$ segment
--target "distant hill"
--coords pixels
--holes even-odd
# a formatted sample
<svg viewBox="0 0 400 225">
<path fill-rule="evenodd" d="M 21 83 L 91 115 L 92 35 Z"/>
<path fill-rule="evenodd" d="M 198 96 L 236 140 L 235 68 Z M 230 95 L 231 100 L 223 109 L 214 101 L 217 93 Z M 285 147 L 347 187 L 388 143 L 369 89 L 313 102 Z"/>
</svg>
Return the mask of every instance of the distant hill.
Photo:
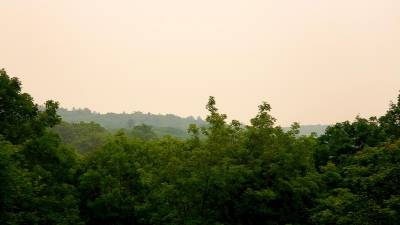
<svg viewBox="0 0 400 225">
<path fill-rule="evenodd" d="M 144 113 L 140 112 L 126 113 L 109 113 L 103 114 L 92 111 L 86 108 L 84 109 L 77 109 L 69 110 L 62 108 L 58 112 L 64 121 L 72 123 L 87 122 L 94 122 L 99 124 L 107 129 L 111 130 L 120 129 L 129 129 L 133 127 L 138 125 L 145 124 L 151 126 L 155 128 L 163 128 L 162 131 L 177 129 L 182 130 L 186 130 L 190 124 L 195 124 L 199 126 L 203 126 L 207 123 L 199 117 L 197 118 L 192 117 L 192 116 L 184 118 L 176 115 L 170 114 L 166 114 L 164 115 L 160 114 Z"/>
<path fill-rule="evenodd" d="M 142 124 L 150 125 L 159 136 L 169 135 L 183 138 L 187 136 L 186 130 L 190 124 L 195 124 L 199 126 L 204 126 L 208 123 L 199 117 L 195 118 L 191 116 L 186 118 L 171 114 L 156 114 L 139 112 L 127 113 L 107 113 L 103 114 L 92 111 L 86 108 L 69 110 L 61 107 L 58 112 L 64 121 L 71 123 L 88 122 L 94 122 L 109 130 L 129 129 Z M 308 135 L 314 132 L 318 135 L 323 134 L 327 126 L 328 125 L 302 125 L 300 128 L 300 135 Z M 283 128 L 284 130 L 288 130 L 290 128 Z"/>
</svg>

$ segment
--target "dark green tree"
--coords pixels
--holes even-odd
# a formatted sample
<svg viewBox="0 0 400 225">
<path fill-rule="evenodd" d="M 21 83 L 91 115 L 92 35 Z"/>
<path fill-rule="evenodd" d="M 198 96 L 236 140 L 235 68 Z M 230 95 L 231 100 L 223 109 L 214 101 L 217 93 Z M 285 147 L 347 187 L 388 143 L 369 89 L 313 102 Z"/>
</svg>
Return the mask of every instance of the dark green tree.
<svg viewBox="0 0 400 225">
<path fill-rule="evenodd" d="M 0 201 L 0 224 L 60 224 L 64 225 L 73 224 L 82 224 L 79 215 L 78 200 L 74 180 L 78 160 L 74 150 L 61 145 L 59 137 L 47 130 L 61 121 L 57 113 L 58 103 L 51 101 L 47 101 L 44 108 L 40 110 L 28 93 L 21 93 L 21 85 L 17 78 L 10 78 L 4 70 L 0 70 L 0 183 Z"/>
<path fill-rule="evenodd" d="M 144 140 L 149 140 L 157 138 L 157 136 L 153 130 L 154 129 L 150 126 L 145 124 L 141 124 L 141 125 L 134 126 L 130 131 L 130 134 L 132 137 Z"/>
<path fill-rule="evenodd" d="M 394 139 L 400 138 L 400 95 L 399 93 L 396 103 L 392 102 L 391 102 L 389 110 L 387 111 L 385 115 L 380 118 L 379 120 L 383 128 L 387 134 L 388 134 L 389 138 Z"/>
<path fill-rule="evenodd" d="M 85 154 L 96 149 L 97 149 L 106 143 L 107 139 L 111 136 L 107 130 L 99 125 L 93 122 L 89 123 L 82 122 L 78 123 L 71 123 L 63 122 L 55 126 L 52 130 L 60 136 L 63 143 L 75 147 L 80 153 Z"/>
<path fill-rule="evenodd" d="M 47 127 L 53 126 L 61 121 L 59 116 L 57 115 L 56 111 L 58 107 L 58 103 L 53 101 L 47 101 L 45 104 L 45 108 L 41 111 L 37 105 L 33 103 L 33 99 L 29 94 L 21 92 L 21 84 L 17 77 L 10 78 L 4 69 L 0 69 L 0 134 L 3 135 L 6 140 L 8 140 L 14 144 L 18 144 L 22 143 L 26 140 L 41 135 Z"/>
</svg>

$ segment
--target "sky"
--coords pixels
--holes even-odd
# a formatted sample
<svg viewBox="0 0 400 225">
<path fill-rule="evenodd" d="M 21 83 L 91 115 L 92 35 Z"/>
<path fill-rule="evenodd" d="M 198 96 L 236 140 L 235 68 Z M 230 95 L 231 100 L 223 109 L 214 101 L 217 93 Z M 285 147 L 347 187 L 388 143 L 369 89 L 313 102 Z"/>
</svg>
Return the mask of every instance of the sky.
<svg viewBox="0 0 400 225">
<path fill-rule="evenodd" d="M 390 100 L 394 100 L 400 91 L 400 1 L 396 0 L 173 0 L 112 1 L 99 0 L 0 0 L 0 68 L 5 68 L 9 75 L 19 77 L 23 84 L 23 90 L 31 94 L 39 105 L 48 99 L 58 100 L 63 108 L 86 107 L 99 112 L 128 112 L 139 111 L 155 113 L 171 113 L 183 116 L 205 116 L 208 96 L 215 96 L 220 111 L 245 123 L 257 113 L 257 107 L 263 100 L 271 103 L 273 116 L 277 118 L 280 125 L 286 126 L 293 122 L 304 124 L 328 124 L 353 119 L 357 115 L 365 116 L 382 115 L 388 107 Z"/>
</svg>

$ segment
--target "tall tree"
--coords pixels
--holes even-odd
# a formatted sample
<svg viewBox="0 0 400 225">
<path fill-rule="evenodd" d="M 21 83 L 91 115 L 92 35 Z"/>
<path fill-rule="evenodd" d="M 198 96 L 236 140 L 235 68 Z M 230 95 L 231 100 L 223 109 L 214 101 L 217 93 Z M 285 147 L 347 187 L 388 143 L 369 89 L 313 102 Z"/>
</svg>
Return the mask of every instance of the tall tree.
<svg viewBox="0 0 400 225">
<path fill-rule="evenodd" d="M 57 115 L 56 111 L 58 107 L 58 103 L 53 101 L 47 101 L 45 104 L 45 109 L 40 112 L 38 105 L 34 104 L 32 98 L 29 94 L 21 92 L 21 84 L 17 77 L 10 78 L 4 69 L 0 69 L 0 134 L 4 136 L 6 139 L 15 144 L 23 143 L 27 139 L 37 136 L 40 136 L 47 127 L 53 126 L 61 121 L 60 117 Z"/>
<path fill-rule="evenodd" d="M 382 126 L 391 139 L 395 139 L 400 138 L 400 95 L 399 93 L 396 104 L 395 102 L 391 102 L 390 104 L 390 108 L 389 109 L 384 116 L 382 116 L 379 120 Z"/>
</svg>

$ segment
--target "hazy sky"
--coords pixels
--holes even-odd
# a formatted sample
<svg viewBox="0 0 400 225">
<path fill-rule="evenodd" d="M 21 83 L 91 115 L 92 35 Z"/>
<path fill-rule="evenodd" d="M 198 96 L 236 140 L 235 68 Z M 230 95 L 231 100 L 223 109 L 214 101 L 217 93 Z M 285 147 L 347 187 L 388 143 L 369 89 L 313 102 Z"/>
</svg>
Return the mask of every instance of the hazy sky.
<svg viewBox="0 0 400 225">
<path fill-rule="evenodd" d="M 4 67 L 10 75 L 19 77 L 23 83 L 24 91 L 31 93 L 37 103 L 42 103 L 47 99 L 56 99 L 65 107 L 86 107 L 101 112 L 142 111 L 156 113 L 172 113 L 183 116 L 207 114 L 204 107 L 210 94 L 216 97 L 219 108 L 233 118 L 246 122 L 256 113 L 258 104 L 265 99 L 272 105 L 274 115 L 283 126 L 297 120 L 303 124 L 325 124 L 351 119 L 358 114 L 363 116 L 380 115 L 386 110 L 390 100 L 394 100 L 400 88 L 400 0 L 274 0 L 144 0 L 140 1 L 60 0 L 37 1 L 19 0 L 0 0 L 0 67 Z"/>
</svg>

